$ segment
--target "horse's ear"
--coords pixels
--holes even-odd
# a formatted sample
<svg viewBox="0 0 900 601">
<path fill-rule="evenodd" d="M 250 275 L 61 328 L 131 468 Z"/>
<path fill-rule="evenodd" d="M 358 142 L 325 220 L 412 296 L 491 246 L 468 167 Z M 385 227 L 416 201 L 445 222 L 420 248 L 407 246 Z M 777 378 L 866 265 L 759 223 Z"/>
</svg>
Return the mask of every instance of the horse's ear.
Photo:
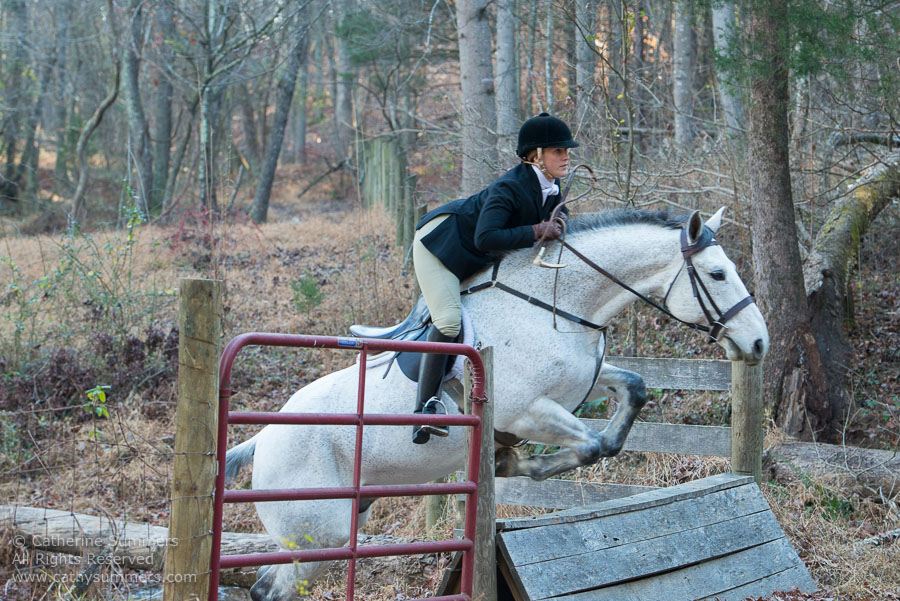
<svg viewBox="0 0 900 601">
<path fill-rule="evenodd" d="M 699 211 L 694 211 L 689 218 L 687 226 L 688 240 L 688 244 L 693 244 L 699 237 L 702 233 L 703 223 Z"/>
<path fill-rule="evenodd" d="M 718 230 L 721 225 L 723 215 L 725 208 L 723 205 L 709 220 L 706 221 L 706 225 L 713 233 L 717 233 Z"/>
</svg>

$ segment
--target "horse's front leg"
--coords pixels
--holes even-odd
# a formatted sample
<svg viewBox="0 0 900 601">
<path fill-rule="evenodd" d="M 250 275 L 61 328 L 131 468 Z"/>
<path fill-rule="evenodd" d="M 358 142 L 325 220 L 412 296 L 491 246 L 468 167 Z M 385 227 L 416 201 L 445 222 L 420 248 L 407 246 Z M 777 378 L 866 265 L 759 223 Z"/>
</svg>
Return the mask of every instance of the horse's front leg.
<svg viewBox="0 0 900 601">
<path fill-rule="evenodd" d="M 617 401 L 618 406 L 614 415 L 602 433 L 608 447 L 612 452 L 610 456 L 616 455 L 622 448 L 635 419 L 647 401 L 647 393 L 643 379 L 639 374 L 604 363 L 589 397 L 594 398 L 602 396 L 614 397 Z"/>
<path fill-rule="evenodd" d="M 517 435 L 525 439 L 563 447 L 558 453 L 521 457 L 515 449 L 507 448 L 497 450 L 496 458 L 496 476 L 507 477 L 524 475 L 536 480 L 542 480 L 577 467 L 594 463 L 603 457 L 615 456 L 620 452 L 633 423 L 647 399 L 646 389 L 642 379 L 638 374 L 609 365 L 603 365 L 591 396 L 610 395 L 615 396 L 618 402 L 617 411 L 606 428 L 600 433 L 592 431 L 571 413 L 551 399 L 544 397 L 537 399 L 523 416 L 515 422 L 510 429 Z"/>
</svg>

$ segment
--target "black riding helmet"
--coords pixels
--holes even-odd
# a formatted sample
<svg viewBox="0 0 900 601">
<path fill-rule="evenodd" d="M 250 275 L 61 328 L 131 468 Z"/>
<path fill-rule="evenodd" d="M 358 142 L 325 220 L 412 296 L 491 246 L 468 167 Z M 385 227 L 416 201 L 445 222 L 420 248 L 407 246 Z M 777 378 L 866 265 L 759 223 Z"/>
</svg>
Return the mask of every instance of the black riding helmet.
<svg viewBox="0 0 900 601">
<path fill-rule="evenodd" d="M 523 159 L 531 150 L 538 148 L 576 148 L 580 144 L 574 140 L 568 126 L 562 120 L 547 113 L 543 112 L 525 121 L 521 127 L 518 136 L 517 155 Z"/>
</svg>

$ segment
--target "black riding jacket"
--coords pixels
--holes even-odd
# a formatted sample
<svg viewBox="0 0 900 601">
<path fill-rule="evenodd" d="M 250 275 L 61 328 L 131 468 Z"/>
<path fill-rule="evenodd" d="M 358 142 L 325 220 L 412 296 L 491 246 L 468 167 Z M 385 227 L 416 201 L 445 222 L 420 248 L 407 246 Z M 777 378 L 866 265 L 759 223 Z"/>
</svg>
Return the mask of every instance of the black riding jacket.
<svg viewBox="0 0 900 601">
<path fill-rule="evenodd" d="M 446 214 L 452 215 L 421 240 L 425 247 L 462 281 L 492 262 L 504 251 L 532 246 L 534 242 L 532 225 L 546 220 L 560 199 L 559 195 L 549 196 L 542 207 L 542 193 L 537 175 L 529 164 L 520 163 L 479 193 L 464 199 L 459 199 L 436 208 L 426 214 L 417 225 L 418 229 L 435 217 Z"/>
</svg>

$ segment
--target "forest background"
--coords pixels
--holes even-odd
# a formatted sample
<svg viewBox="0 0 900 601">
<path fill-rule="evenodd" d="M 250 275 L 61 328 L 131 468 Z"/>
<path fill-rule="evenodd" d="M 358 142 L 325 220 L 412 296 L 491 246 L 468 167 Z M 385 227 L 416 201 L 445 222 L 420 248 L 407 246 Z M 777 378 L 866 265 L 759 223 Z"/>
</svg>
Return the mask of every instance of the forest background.
<svg viewBox="0 0 900 601">
<path fill-rule="evenodd" d="M 413 222 L 426 208 L 477 191 L 515 163 L 515 135 L 523 119 L 546 110 L 568 121 L 581 145 L 573 162 L 592 165 L 599 183 L 576 211 L 625 207 L 712 211 L 727 205 L 724 242 L 767 319 L 773 342 L 765 377 L 767 413 L 780 436 L 897 450 L 900 438 L 900 390 L 898 166 L 900 82 L 900 3 L 879 0 L 809 1 L 540 0 L 329 1 L 195 0 L 4 0 L 0 5 L 0 205 L 2 211 L 0 397 L 5 497 L 18 502 L 73 507 L 84 497 L 118 499 L 150 522 L 166 518 L 166 472 L 150 470 L 137 451 L 163 459 L 172 407 L 177 341 L 173 301 L 179 275 L 216 277 L 227 280 L 226 333 L 262 328 L 341 335 L 352 322 L 388 323 L 410 308 L 415 288 L 407 263 Z M 691 336 L 636 308 L 614 326 L 621 353 L 709 357 Z M 295 389 L 344 359 L 291 356 L 254 356 L 246 373 L 247 399 Z M 856 513 L 866 503 L 832 490 L 817 500 L 869 535 L 898 528 L 894 489 L 878 491 L 872 515 Z M 727 402 L 714 398 L 682 403 L 681 397 L 654 400 L 647 416 L 727 423 Z M 73 475 L 88 462 L 94 474 L 108 473 L 110 456 L 141 485 L 135 488 Z"/>
</svg>

